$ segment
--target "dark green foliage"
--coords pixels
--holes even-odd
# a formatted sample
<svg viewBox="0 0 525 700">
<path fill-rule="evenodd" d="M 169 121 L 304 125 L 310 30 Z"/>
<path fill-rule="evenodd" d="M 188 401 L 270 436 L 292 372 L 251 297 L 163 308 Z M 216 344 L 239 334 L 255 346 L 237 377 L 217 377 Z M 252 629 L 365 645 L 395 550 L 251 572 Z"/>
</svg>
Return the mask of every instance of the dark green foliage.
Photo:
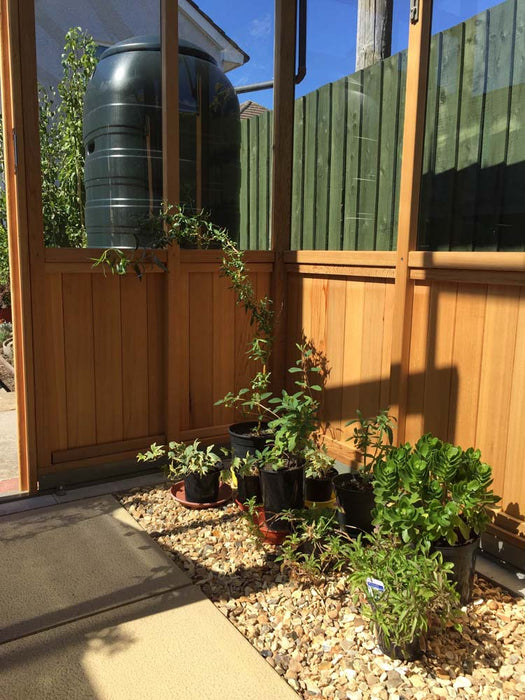
<svg viewBox="0 0 525 700">
<path fill-rule="evenodd" d="M 360 475 L 367 480 L 371 479 L 376 464 L 392 449 L 395 423 L 395 418 L 388 414 L 388 408 L 382 410 L 376 417 L 364 418 L 359 408 L 356 412 L 357 418 L 347 423 L 346 427 L 355 425 L 352 437 L 347 440 L 352 440 L 357 450 L 361 453 L 363 461 L 359 468 Z"/>
<path fill-rule="evenodd" d="M 485 530 L 490 518 L 486 509 L 500 500 L 492 491 L 492 471 L 490 466 L 482 462 L 480 451 L 470 448 L 466 450 L 440 440 L 427 433 L 413 447 L 408 443 L 392 450 L 375 468 L 374 490 L 376 505 L 374 522 L 399 535 L 404 542 L 417 542 L 423 540 L 431 542 L 444 541 L 451 545 L 458 543 L 460 535 L 465 541 Z"/>
<path fill-rule="evenodd" d="M 458 594 L 447 575 L 453 564 L 443 564 L 441 552 L 431 552 L 429 542 L 422 542 L 416 545 L 402 545 L 394 535 L 386 535 L 380 532 L 371 535 L 359 536 L 345 551 L 351 572 L 349 580 L 357 600 L 361 602 L 362 614 L 370 620 L 373 626 L 382 636 L 386 646 L 393 644 L 402 647 L 426 634 L 430 619 L 435 619 L 443 626 L 452 623 L 456 629 L 461 630 L 458 620 L 460 615 Z M 382 593 L 369 587 L 368 579 L 375 579 L 383 584 L 384 589 Z"/>
</svg>

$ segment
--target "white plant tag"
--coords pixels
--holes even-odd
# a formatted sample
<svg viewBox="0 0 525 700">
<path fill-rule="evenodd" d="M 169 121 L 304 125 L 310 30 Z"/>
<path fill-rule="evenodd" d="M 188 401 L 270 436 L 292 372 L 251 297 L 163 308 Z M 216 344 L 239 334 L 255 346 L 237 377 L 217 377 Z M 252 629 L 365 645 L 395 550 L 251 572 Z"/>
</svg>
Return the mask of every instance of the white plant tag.
<svg viewBox="0 0 525 700">
<path fill-rule="evenodd" d="M 385 587 L 383 582 L 379 580 L 374 578 L 368 577 L 366 581 L 369 594 L 373 597 L 378 598 L 384 593 Z"/>
</svg>

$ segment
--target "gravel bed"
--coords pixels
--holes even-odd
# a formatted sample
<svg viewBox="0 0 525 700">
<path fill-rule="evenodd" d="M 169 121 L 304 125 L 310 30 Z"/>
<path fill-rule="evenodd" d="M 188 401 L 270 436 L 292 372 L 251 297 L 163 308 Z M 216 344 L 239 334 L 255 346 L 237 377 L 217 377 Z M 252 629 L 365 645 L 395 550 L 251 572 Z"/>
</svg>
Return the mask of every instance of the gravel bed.
<svg viewBox="0 0 525 700">
<path fill-rule="evenodd" d="M 419 661 L 409 663 L 391 660 L 377 648 L 366 621 L 352 604 L 343 577 L 335 577 L 316 585 L 291 577 L 275 561 L 275 548 L 255 545 L 248 527 L 234 503 L 223 508 L 198 511 L 185 509 L 174 501 L 165 484 L 151 489 L 138 489 L 118 496 L 120 502 L 252 644 L 275 670 L 304 698 L 328 698 L 337 700 L 477 697 L 525 700 L 525 602 L 478 576 L 472 602 L 465 609 L 462 635 L 451 629 L 429 636 L 425 653 Z"/>
</svg>

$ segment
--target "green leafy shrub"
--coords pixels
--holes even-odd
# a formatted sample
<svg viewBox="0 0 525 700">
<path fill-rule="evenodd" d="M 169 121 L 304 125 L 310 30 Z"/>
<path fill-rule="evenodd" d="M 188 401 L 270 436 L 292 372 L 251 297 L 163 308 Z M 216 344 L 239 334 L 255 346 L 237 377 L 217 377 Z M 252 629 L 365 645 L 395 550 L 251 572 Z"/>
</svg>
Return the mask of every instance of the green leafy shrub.
<svg viewBox="0 0 525 700">
<path fill-rule="evenodd" d="M 325 479 L 335 467 L 335 459 L 330 457 L 324 444 L 318 447 L 307 447 L 304 454 L 306 463 L 305 475 L 307 478 L 318 479 Z"/>
<path fill-rule="evenodd" d="M 356 410 L 357 418 L 346 423 L 347 427 L 354 426 L 353 435 L 346 440 L 352 440 L 356 449 L 361 455 L 362 461 L 358 466 L 358 472 L 360 479 L 369 482 L 372 478 L 376 464 L 392 449 L 395 424 L 395 418 L 388 414 L 388 408 L 382 410 L 376 417 L 364 418 L 360 410 Z"/>
<path fill-rule="evenodd" d="M 374 491 L 376 506 L 374 523 L 400 536 L 404 542 L 418 542 L 422 540 L 453 545 L 462 539 L 466 541 L 485 530 L 490 520 L 488 508 L 500 500 L 489 487 L 493 484 L 491 467 L 481 461 L 480 450 L 464 449 L 445 442 L 427 433 L 413 447 L 408 443 L 392 450 L 377 465 L 375 471 Z"/>
<path fill-rule="evenodd" d="M 452 570 L 452 564 L 443 564 L 441 552 L 431 551 L 429 542 L 422 542 L 414 546 L 401 543 L 395 535 L 378 532 L 374 534 L 361 535 L 347 547 L 345 551 L 351 572 L 349 579 L 356 600 L 360 601 L 363 616 L 370 620 L 375 630 L 382 638 L 386 647 L 392 645 L 403 648 L 426 634 L 431 619 L 436 620 L 442 627 L 451 624 L 460 631 L 460 619 L 459 598 L 446 573 Z"/>
<path fill-rule="evenodd" d="M 200 441 L 196 440 L 188 445 L 181 442 L 170 442 L 167 447 L 153 443 L 148 451 L 137 456 L 137 460 L 144 462 L 155 461 L 167 457 L 168 461 L 163 467 L 169 480 L 176 480 L 189 474 L 205 475 L 220 468 L 223 460 L 214 452 L 214 445 L 210 445 L 205 449 L 200 449 Z"/>
</svg>

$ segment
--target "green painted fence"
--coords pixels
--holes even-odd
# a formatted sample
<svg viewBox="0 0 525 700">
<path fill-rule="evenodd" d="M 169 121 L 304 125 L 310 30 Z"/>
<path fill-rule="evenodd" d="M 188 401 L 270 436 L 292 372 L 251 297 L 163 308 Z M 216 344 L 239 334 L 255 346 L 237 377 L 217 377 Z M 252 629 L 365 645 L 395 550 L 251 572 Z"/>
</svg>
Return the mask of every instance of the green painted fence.
<svg viewBox="0 0 525 700">
<path fill-rule="evenodd" d="M 434 250 L 525 250 L 525 49 L 525 0 L 508 0 L 432 38 L 425 137 L 419 248 Z M 336 82 L 324 86 L 296 101 L 294 128 L 294 164 L 292 176 L 292 249 L 339 250 L 393 250 L 396 245 L 407 54 L 403 52 Z M 241 244 L 249 249 L 270 247 L 271 116 L 270 112 L 241 124 Z"/>
</svg>

